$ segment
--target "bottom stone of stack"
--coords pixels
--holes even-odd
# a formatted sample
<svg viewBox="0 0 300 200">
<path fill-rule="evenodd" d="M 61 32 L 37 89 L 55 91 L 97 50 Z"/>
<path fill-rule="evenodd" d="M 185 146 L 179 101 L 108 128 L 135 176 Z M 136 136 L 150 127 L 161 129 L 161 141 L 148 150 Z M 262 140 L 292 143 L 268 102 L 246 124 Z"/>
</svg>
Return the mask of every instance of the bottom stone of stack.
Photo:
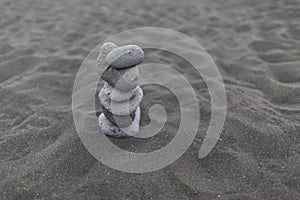
<svg viewBox="0 0 300 200">
<path fill-rule="evenodd" d="M 135 112 L 135 117 L 132 123 L 127 127 L 122 127 L 122 128 L 115 125 L 107 119 L 103 113 L 101 113 L 98 119 L 101 130 L 103 133 L 109 136 L 118 137 L 129 137 L 133 136 L 137 134 L 139 130 L 140 114 L 140 108 L 138 107 Z"/>
<path fill-rule="evenodd" d="M 102 107 L 102 111 L 106 118 L 113 124 L 119 127 L 126 127 L 130 126 L 130 124 L 134 121 L 135 117 L 135 111 L 130 114 L 126 115 L 115 115 L 110 112 L 103 106 Z"/>
</svg>

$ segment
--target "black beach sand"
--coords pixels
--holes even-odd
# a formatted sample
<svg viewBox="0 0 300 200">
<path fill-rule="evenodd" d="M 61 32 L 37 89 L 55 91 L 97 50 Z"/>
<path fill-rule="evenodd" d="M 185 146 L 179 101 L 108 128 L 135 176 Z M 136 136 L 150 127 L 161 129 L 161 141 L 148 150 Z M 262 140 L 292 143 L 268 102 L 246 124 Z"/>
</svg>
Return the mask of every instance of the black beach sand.
<svg viewBox="0 0 300 200">
<path fill-rule="evenodd" d="M 207 1 L 151 0 L 115 0 L 109 1 L 49 0 L 0 0 L 0 199 L 212 199 L 300 199 L 300 0 L 225 0 Z M 202 78 L 193 74 L 189 67 L 182 69 L 198 92 L 201 111 L 201 125 L 193 143 L 186 153 L 171 165 L 158 171 L 144 174 L 132 174 L 116 171 L 99 162 L 89 154 L 76 133 L 72 113 L 72 91 L 76 73 L 84 59 L 95 46 L 112 35 L 126 30 L 145 26 L 154 26 L 174 29 L 190 36 L 201 43 L 214 59 L 224 79 L 228 104 L 225 125 L 220 139 L 210 154 L 201 160 L 197 156 L 210 120 L 210 99 L 206 85 Z M 145 152 L 160 148 L 171 140 L 178 124 L 174 107 L 177 103 L 167 89 L 152 87 L 143 87 L 145 94 L 142 105 L 143 114 L 142 123 L 147 123 L 147 107 L 155 102 L 161 101 L 170 113 L 169 121 L 159 135 L 146 140 L 127 139 L 123 140 L 110 139 L 116 144 L 125 149 L 138 152 Z M 181 60 L 165 53 L 154 51 L 146 52 L 148 60 L 164 62 L 180 70 Z"/>
</svg>

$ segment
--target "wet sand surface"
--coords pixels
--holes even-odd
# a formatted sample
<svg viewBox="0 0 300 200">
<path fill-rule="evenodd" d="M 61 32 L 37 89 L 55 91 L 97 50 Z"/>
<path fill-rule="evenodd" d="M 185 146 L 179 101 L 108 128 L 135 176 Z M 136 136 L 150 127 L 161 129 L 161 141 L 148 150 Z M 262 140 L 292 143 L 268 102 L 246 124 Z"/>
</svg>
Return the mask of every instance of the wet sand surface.
<svg viewBox="0 0 300 200">
<path fill-rule="evenodd" d="M 300 16 L 300 0 L 279 1 L 274 0 L 181 1 L 177 0 L 149 1 L 132 0 L 94 1 L 64 0 L 38 1 L 30 0 L 14 1 L 0 0 L 0 189 L 1 199 L 300 199 Z M 199 159 L 198 154 L 210 120 L 210 99 L 206 85 L 202 78 L 194 74 L 190 67 L 182 68 L 184 62 L 173 55 L 155 51 L 146 52 L 146 59 L 170 65 L 184 73 L 198 94 L 201 113 L 201 125 L 193 143 L 186 153 L 171 165 L 158 171 L 144 174 L 133 174 L 117 171 L 100 163 L 86 150 L 76 132 L 72 115 L 72 91 L 76 73 L 84 59 L 95 46 L 112 35 L 126 30 L 146 26 L 154 26 L 174 29 L 190 36 L 202 44 L 215 61 L 223 77 L 226 89 L 227 101 L 227 114 L 223 132 L 216 146 L 206 158 Z M 171 140 L 178 127 L 178 111 L 173 108 L 179 104 L 167 89 L 154 86 L 143 86 L 145 94 L 142 104 L 142 123 L 147 124 L 147 108 L 155 103 L 162 103 L 169 112 L 168 122 L 160 134 L 146 140 L 128 139 L 122 140 L 110 139 L 116 144 L 125 149 L 138 152 L 146 152 L 161 148 Z"/>
</svg>

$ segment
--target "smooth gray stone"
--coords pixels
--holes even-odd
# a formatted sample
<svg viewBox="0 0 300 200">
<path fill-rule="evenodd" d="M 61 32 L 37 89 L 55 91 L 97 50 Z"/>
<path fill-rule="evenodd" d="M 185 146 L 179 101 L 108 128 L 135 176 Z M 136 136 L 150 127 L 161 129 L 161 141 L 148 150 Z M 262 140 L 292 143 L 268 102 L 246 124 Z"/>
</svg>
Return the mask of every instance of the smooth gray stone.
<svg viewBox="0 0 300 200">
<path fill-rule="evenodd" d="M 99 97 L 100 103 L 101 105 L 110 112 L 114 114 L 115 115 L 128 115 L 135 111 L 140 104 L 142 100 L 143 96 L 143 92 L 142 90 L 138 90 L 138 93 L 130 99 L 128 101 L 116 102 L 115 102 L 108 98 L 109 97 L 105 95 L 100 98 Z"/>
<path fill-rule="evenodd" d="M 134 96 L 139 92 L 140 92 L 141 88 L 138 86 L 134 89 L 127 92 L 123 92 L 117 89 L 116 89 L 110 85 L 106 82 L 105 82 L 103 87 L 99 93 L 99 98 L 105 98 L 102 96 L 106 96 L 113 101 L 118 102 L 126 101 L 130 99 Z"/>
<path fill-rule="evenodd" d="M 133 121 L 135 117 L 135 111 L 128 115 L 114 115 L 114 114 L 110 112 L 102 106 L 102 111 L 105 116 L 110 122 L 116 126 L 121 127 L 128 127 Z"/>
<path fill-rule="evenodd" d="M 102 72 L 106 70 L 106 69 L 104 68 L 109 66 L 105 64 L 106 60 L 106 57 L 110 51 L 111 52 L 114 49 L 118 47 L 118 46 L 111 42 L 107 42 L 105 43 L 100 47 L 100 51 L 97 59 L 97 70 L 100 75 L 101 73 Z"/>
<path fill-rule="evenodd" d="M 121 128 L 113 124 L 107 119 L 103 113 L 101 113 L 98 119 L 101 131 L 105 134 L 109 136 L 118 137 L 131 137 L 135 135 L 139 132 L 140 113 L 140 109 L 139 106 L 136 110 L 135 114 L 135 118 L 133 122 L 130 126 L 123 128 Z"/>
<path fill-rule="evenodd" d="M 114 49 L 110 52 L 108 54 L 106 57 L 106 63 L 110 65 L 112 67 L 116 69 L 122 69 L 132 67 L 141 63 L 144 59 L 144 54 L 143 50 L 139 47 L 135 45 L 128 45 L 120 47 Z"/>
<path fill-rule="evenodd" d="M 119 70 L 110 67 L 103 73 L 101 78 L 108 83 L 108 84 L 117 89 L 124 92 L 127 92 L 136 88 L 138 84 L 139 72 L 138 66 L 135 66 L 135 67 Z"/>
</svg>

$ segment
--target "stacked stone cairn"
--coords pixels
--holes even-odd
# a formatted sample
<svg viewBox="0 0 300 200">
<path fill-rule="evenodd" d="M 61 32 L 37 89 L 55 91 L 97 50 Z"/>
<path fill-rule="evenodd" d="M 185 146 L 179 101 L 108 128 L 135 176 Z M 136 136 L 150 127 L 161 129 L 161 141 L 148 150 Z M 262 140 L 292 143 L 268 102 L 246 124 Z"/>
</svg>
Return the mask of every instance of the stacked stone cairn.
<svg viewBox="0 0 300 200">
<path fill-rule="evenodd" d="M 119 47 L 110 42 L 107 42 L 102 45 L 100 49 L 100 53 L 97 61 L 98 65 L 98 70 L 103 71 L 101 79 L 104 80 L 104 85 L 98 96 L 101 104 L 102 112 L 98 119 L 101 130 L 106 135 L 117 137 L 128 137 L 133 136 L 138 133 L 139 129 L 140 115 L 140 108 L 139 106 L 143 97 L 143 91 L 138 85 L 139 72 L 138 65 L 144 60 L 144 53 L 142 49 L 135 45 L 128 45 Z"/>
</svg>

